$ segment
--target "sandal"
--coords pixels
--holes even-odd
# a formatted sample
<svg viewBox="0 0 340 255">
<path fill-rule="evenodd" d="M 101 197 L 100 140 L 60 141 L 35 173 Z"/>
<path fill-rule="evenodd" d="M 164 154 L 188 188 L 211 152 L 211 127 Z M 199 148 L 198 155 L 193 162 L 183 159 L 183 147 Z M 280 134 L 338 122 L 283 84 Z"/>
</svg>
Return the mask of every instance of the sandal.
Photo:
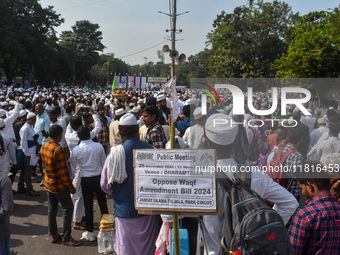
<svg viewBox="0 0 340 255">
<path fill-rule="evenodd" d="M 83 230 L 87 229 L 86 228 L 82 222 L 79 223 L 75 222 L 74 221 L 73 228 L 74 229 Z"/>
<path fill-rule="evenodd" d="M 58 241 L 62 239 L 63 235 L 62 232 L 61 234 L 57 234 L 57 237 L 55 238 L 52 237 L 51 243 L 52 242 L 53 243 L 57 243 Z"/>
<path fill-rule="evenodd" d="M 81 245 L 81 242 L 76 240 L 75 239 L 71 237 L 68 242 L 67 240 L 66 243 L 64 240 L 63 244 L 68 246 L 75 247 Z"/>
</svg>

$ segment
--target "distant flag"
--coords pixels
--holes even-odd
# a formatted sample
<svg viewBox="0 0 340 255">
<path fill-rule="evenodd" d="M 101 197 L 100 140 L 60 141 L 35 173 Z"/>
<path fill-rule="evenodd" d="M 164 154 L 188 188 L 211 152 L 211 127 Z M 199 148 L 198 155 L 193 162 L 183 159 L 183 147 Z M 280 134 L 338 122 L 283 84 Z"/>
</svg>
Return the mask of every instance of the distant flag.
<svg viewBox="0 0 340 255">
<path fill-rule="evenodd" d="M 116 74 L 115 72 L 114 79 L 112 85 L 112 93 L 115 91 L 116 87 Z"/>
<path fill-rule="evenodd" d="M 172 82 L 173 98 L 173 119 L 176 119 L 177 117 L 180 113 L 180 108 L 179 101 L 176 89 L 176 80 L 174 77 Z"/>
<path fill-rule="evenodd" d="M 165 83 L 166 84 L 162 85 L 162 89 L 164 90 L 166 94 L 169 94 L 171 90 L 171 87 L 172 79 L 171 79 Z"/>
</svg>

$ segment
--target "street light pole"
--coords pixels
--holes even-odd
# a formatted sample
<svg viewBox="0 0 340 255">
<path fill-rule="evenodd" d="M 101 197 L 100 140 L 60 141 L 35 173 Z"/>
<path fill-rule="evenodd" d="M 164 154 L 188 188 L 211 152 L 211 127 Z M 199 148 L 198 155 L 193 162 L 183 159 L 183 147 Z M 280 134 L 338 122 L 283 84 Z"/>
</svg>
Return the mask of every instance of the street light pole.
<svg viewBox="0 0 340 255">
<path fill-rule="evenodd" d="M 176 38 L 175 40 L 176 30 L 176 17 L 177 17 L 176 13 L 177 9 L 176 4 L 177 4 L 177 0 L 173 0 L 173 4 L 172 21 L 172 34 L 171 32 L 172 48 L 171 48 L 174 52 L 175 48 L 175 46 Z M 171 60 L 171 78 L 173 79 L 175 75 L 175 60 L 173 57 Z"/>
<path fill-rule="evenodd" d="M 109 59 L 107 62 L 107 86 L 110 82 L 109 80 L 110 66 L 110 62 L 113 61 Z M 106 53 L 107 56 L 114 58 L 114 55 L 116 54 L 112 53 Z"/>
</svg>

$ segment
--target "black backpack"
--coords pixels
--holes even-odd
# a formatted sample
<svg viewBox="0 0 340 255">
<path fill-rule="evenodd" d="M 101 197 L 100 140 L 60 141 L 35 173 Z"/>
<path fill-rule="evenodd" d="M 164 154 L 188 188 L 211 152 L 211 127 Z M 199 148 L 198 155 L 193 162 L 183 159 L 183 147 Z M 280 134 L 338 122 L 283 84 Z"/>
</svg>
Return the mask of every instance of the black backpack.
<svg viewBox="0 0 340 255">
<path fill-rule="evenodd" d="M 250 178 L 240 178 L 233 182 L 228 177 L 223 178 L 218 178 L 218 182 L 227 192 L 225 200 L 224 210 L 225 220 L 223 229 L 221 242 L 222 246 L 221 254 L 231 254 L 230 251 L 234 252 L 238 251 L 243 255 L 292 255 L 293 253 L 291 244 L 281 216 L 274 210 L 254 191 L 250 189 Z"/>
</svg>

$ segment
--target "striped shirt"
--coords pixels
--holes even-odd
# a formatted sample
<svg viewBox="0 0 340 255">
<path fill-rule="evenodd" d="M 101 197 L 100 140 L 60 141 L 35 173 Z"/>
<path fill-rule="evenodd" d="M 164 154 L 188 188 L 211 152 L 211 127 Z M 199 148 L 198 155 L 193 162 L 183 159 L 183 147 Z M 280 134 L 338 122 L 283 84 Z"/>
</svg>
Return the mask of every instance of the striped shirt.
<svg viewBox="0 0 340 255">
<path fill-rule="evenodd" d="M 49 192 L 54 193 L 58 193 L 67 190 L 71 190 L 72 186 L 72 183 L 69 172 L 69 167 L 66 160 L 63 147 L 55 141 L 51 139 L 51 140 L 44 144 L 40 150 L 44 174 L 44 178 L 45 182 L 44 183 L 45 187 Z"/>
</svg>

